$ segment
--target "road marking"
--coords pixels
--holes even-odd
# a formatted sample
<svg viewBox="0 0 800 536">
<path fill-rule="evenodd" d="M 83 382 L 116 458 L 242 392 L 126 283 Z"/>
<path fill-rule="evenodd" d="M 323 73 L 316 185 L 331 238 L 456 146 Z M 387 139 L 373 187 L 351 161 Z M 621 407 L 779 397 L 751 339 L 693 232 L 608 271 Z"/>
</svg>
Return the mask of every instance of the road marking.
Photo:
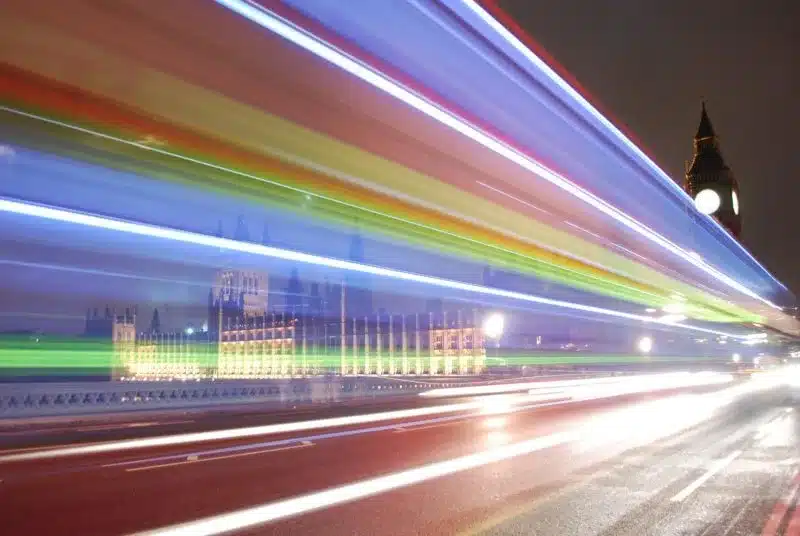
<svg viewBox="0 0 800 536">
<path fill-rule="evenodd" d="M 172 423 L 144 422 L 137 423 L 118 423 L 86 426 L 73 429 L 76 431 L 83 432 L 97 431 L 122 429 L 146 427 L 169 424 L 174 424 Z"/>
<path fill-rule="evenodd" d="M 775 506 L 762 531 L 761 536 L 776 536 L 784 519 L 787 515 L 792 505 L 797 499 L 798 488 L 800 490 L 800 472 L 795 472 L 791 480 L 790 488 L 787 494 L 778 501 Z M 788 536 L 795 536 L 787 530 L 783 533 Z M 797 507 L 794 511 L 797 512 Z"/>
<path fill-rule="evenodd" d="M 575 439 L 575 434 L 559 433 L 512 444 L 414 468 L 295 497 L 193 521 L 141 533 L 141 535 L 182 536 L 208 536 L 231 532 L 299 515 L 316 510 L 346 503 L 453 474 L 565 444 Z"/>
<path fill-rule="evenodd" d="M 302 441 L 301 443 L 294 445 L 269 449 L 226 455 L 207 458 L 202 459 L 195 455 L 187 456 L 185 461 L 130 468 L 126 469 L 126 472 L 138 472 L 162 468 L 215 461 L 225 459 L 255 455 L 273 453 L 283 451 L 292 450 L 314 446 L 314 443 L 307 441 Z"/>
<path fill-rule="evenodd" d="M 796 536 L 800 535 L 800 509 L 797 504 L 797 499 L 795 502 L 794 511 L 784 532 L 784 536 Z"/>
<path fill-rule="evenodd" d="M 451 426 L 457 424 L 461 424 L 466 421 L 466 419 L 463 419 L 454 421 L 422 426 L 412 427 L 407 427 L 399 426 L 393 429 L 393 433 L 403 433 L 442 427 Z"/>
<path fill-rule="evenodd" d="M 739 456 L 742 454 L 742 450 L 736 450 L 730 454 L 725 458 L 714 463 L 710 469 L 700 477 L 690 484 L 680 492 L 671 498 L 671 502 L 680 502 L 684 500 L 688 497 L 708 480 L 735 460 Z"/>
</svg>

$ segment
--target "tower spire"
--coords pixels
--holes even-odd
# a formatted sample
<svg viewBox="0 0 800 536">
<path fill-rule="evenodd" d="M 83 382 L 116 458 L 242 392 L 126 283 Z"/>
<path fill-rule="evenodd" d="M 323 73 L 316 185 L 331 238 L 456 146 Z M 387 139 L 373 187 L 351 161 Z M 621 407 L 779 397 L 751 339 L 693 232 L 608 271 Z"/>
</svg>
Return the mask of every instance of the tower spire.
<svg viewBox="0 0 800 536">
<path fill-rule="evenodd" d="M 249 242 L 250 240 L 249 232 L 244 216 L 240 215 L 238 218 L 237 225 L 234 237 L 235 240 L 243 242 Z"/>
<path fill-rule="evenodd" d="M 269 229 L 268 223 L 265 221 L 263 225 L 262 233 L 262 237 L 261 241 L 262 245 L 269 246 L 271 242 L 270 238 Z"/>
<path fill-rule="evenodd" d="M 701 140 L 709 138 L 715 138 L 716 135 L 706 109 L 706 104 L 705 100 L 702 100 L 702 104 L 701 117 L 697 132 L 694 139 L 697 140 Z"/>
<path fill-rule="evenodd" d="M 349 252 L 348 257 L 350 261 L 357 262 L 364 262 L 364 246 L 358 219 L 356 219 L 354 232 L 351 236 L 349 247 Z"/>
</svg>

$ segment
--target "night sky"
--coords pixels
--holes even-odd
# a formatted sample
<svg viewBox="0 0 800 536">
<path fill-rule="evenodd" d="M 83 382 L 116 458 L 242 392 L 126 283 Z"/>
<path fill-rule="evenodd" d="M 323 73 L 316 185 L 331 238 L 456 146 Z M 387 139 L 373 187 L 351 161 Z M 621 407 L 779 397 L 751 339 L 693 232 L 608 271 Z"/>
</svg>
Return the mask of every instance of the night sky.
<svg viewBox="0 0 800 536">
<path fill-rule="evenodd" d="M 796 146 L 800 119 L 800 3 L 795 0 L 675 0 L 658 2 L 637 0 L 536 2 L 531 0 L 499 0 L 500 4 L 557 62 L 579 81 L 590 97 L 620 125 L 633 134 L 651 156 L 670 176 L 682 182 L 684 162 L 691 157 L 693 136 L 699 123 L 701 97 L 705 100 L 725 158 L 737 178 L 741 192 L 744 243 L 771 272 L 800 296 L 800 242 L 796 239 L 799 219 L 797 204 L 800 197 L 800 152 Z"/>
</svg>

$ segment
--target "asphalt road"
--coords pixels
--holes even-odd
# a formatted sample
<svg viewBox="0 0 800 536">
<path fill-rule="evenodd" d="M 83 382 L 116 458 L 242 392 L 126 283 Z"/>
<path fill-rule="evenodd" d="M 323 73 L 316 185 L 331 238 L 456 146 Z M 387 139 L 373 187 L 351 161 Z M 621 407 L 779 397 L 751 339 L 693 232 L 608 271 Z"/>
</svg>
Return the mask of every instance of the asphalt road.
<svg viewBox="0 0 800 536">
<path fill-rule="evenodd" d="M 79 534 L 84 535 L 125 534 L 176 527 L 180 523 L 204 520 L 172 534 L 214 534 L 238 526 L 243 534 L 590 534 L 761 535 L 797 534 L 800 524 L 794 512 L 792 490 L 797 481 L 800 428 L 797 411 L 785 398 L 768 393 L 740 395 L 726 389 L 709 391 L 562 404 L 490 398 L 478 409 L 378 422 L 104 452 L 53 457 L 53 450 L 19 450 L 0 453 L 3 534 Z M 40 459 L 9 461 L 8 454 L 49 453 Z"/>
</svg>

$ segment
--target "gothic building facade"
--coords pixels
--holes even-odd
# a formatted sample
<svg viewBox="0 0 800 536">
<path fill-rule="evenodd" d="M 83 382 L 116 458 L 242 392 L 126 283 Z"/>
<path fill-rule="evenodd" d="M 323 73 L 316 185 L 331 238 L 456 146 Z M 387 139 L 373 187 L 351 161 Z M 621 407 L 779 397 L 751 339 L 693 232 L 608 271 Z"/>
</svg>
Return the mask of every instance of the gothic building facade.
<svg viewBox="0 0 800 536">
<path fill-rule="evenodd" d="M 161 329 L 161 320 L 156 309 L 149 330 L 136 334 L 135 319 L 127 315 L 118 319 L 109 311 L 106 318 L 87 317 L 87 331 L 106 336 L 125 331 L 122 340 L 113 335 L 118 372 L 117 377 L 129 379 L 217 378 L 222 379 L 255 379 L 314 375 L 334 372 L 344 375 L 475 374 L 485 370 L 485 344 L 482 326 L 483 312 L 477 309 L 450 312 L 443 310 L 412 314 L 375 313 L 368 276 L 350 272 L 337 281 L 313 282 L 306 286 L 295 268 L 284 281 L 264 272 L 223 266 L 217 272 L 208 294 L 208 317 L 203 330 L 188 329 L 170 332 Z M 347 261 L 364 262 L 364 243 L 356 232 L 350 239 Z M 234 238 L 246 242 L 250 238 L 244 219 L 240 217 Z M 261 243 L 268 244 L 266 228 Z M 217 235 L 223 237 L 221 224 Z"/>
<path fill-rule="evenodd" d="M 704 103 L 703 102 L 700 122 L 693 141 L 693 158 L 687 163 L 685 175 L 685 190 L 694 199 L 697 210 L 714 218 L 728 230 L 734 237 L 739 238 L 741 231 L 740 199 L 738 182 L 722 156 L 717 135 L 713 127 Z"/>
</svg>

